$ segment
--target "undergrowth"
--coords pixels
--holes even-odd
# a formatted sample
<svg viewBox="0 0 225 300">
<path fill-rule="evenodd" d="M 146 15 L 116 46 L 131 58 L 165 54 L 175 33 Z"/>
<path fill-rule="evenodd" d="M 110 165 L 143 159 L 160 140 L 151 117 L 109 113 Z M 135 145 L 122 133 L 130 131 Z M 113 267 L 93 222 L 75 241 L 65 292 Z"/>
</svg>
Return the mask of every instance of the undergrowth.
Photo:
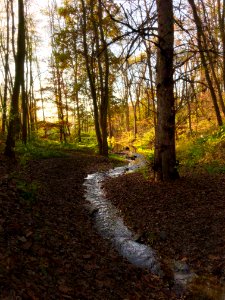
<svg viewBox="0 0 225 300">
<path fill-rule="evenodd" d="M 209 173 L 225 173 L 225 126 L 221 126 L 218 130 L 207 130 L 197 137 L 196 136 L 188 137 L 183 134 L 177 142 L 177 158 L 179 161 L 179 171 L 196 171 L 203 170 Z M 68 156 L 71 151 L 85 151 L 96 153 L 98 152 L 96 138 L 94 134 L 82 134 L 82 141 L 80 142 L 73 140 L 67 143 L 61 143 L 57 141 L 38 138 L 39 137 L 34 137 L 25 145 L 20 142 L 17 143 L 16 152 L 21 164 L 25 164 L 30 159 L 43 159 L 55 157 L 63 157 Z M 153 163 L 154 155 L 154 134 L 153 129 L 146 133 L 137 136 L 137 139 L 132 141 L 131 136 L 125 133 L 120 140 L 112 139 L 108 140 L 109 144 L 109 151 L 114 150 L 115 145 L 119 145 L 121 149 L 125 149 L 128 145 L 133 152 L 138 152 L 145 155 L 150 165 Z M 109 158 L 112 159 L 123 162 L 123 158 L 110 153 Z M 147 168 L 141 171 L 146 175 L 149 171 Z"/>
<path fill-rule="evenodd" d="M 31 138 L 29 142 L 25 145 L 20 141 L 17 142 L 16 147 L 16 152 L 21 164 L 26 164 L 27 161 L 34 158 L 43 159 L 58 157 L 63 157 L 68 156 L 70 151 L 86 151 L 97 152 L 97 146 L 96 139 L 91 135 L 82 134 L 82 142 L 72 141 L 74 142 L 61 142 L 47 139 L 43 139 L 36 137 Z"/>
<path fill-rule="evenodd" d="M 225 126 L 221 126 L 218 130 L 207 128 L 200 134 L 187 137 L 187 135 L 182 135 L 177 142 L 177 159 L 179 163 L 178 168 L 179 172 L 184 172 L 189 171 L 194 172 L 205 171 L 209 173 L 225 173 Z M 136 151 L 142 154 L 146 157 L 149 162 L 149 166 L 153 164 L 154 156 L 154 138 L 152 130 L 151 132 L 140 135 L 137 138 L 132 144 L 136 149 Z M 147 177 L 148 172 L 150 172 L 148 167 L 140 171 Z M 123 136 L 123 144 L 130 141 Z"/>
<path fill-rule="evenodd" d="M 177 156 L 179 160 L 181 167 L 186 170 L 201 169 L 206 171 L 209 173 L 225 173 L 225 126 L 222 126 L 216 131 L 209 133 L 204 134 L 197 138 L 183 139 L 178 142 L 177 151 Z"/>
<path fill-rule="evenodd" d="M 97 145 L 96 140 L 93 139 L 93 136 L 83 136 L 82 142 L 61 143 L 57 141 L 35 138 L 31 139 L 26 145 L 21 142 L 17 142 L 16 149 L 16 153 L 18 158 L 21 165 L 26 165 L 27 161 L 31 159 L 44 159 L 61 157 L 65 157 L 69 156 L 71 152 L 75 151 L 93 153 L 98 153 L 98 149 Z M 116 165 L 120 165 L 124 164 L 124 158 L 116 154 L 110 153 L 108 158 Z"/>
<path fill-rule="evenodd" d="M 66 154 L 61 148 L 59 144 L 55 142 L 44 141 L 40 140 L 35 140 L 28 142 L 25 146 L 22 142 L 18 142 L 16 146 L 16 152 L 19 157 L 21 165 L 26 164 L 27 161 L 31 159 L 39 158 L 40 159 L 44 159 L 52 157 L 61 157 L 66 156 Z"/>
</svg>

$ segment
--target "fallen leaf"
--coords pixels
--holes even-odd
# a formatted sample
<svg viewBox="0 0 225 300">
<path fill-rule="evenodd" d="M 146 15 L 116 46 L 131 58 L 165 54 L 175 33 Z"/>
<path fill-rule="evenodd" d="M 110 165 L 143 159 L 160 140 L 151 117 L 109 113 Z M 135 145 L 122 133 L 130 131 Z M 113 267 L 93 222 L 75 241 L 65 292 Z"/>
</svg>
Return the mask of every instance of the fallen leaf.
<svg viewBox="0 0 225 300">
<path fill-rule="evenodd" d="M 73 290 L 73 289 L 67 286 L 63 285 L 59 285 L 58 290 L 59 288 L 59 291 L 66 294 L 70 294 Z"/>
<path fill-rule="evenodd" d="M 31 248 L 32 244 L 32 242 L 30 241 L 25 242 L 27 243 L 22 244 L 21 248 L 25 250 L 27 250 Z"/>
</svg>

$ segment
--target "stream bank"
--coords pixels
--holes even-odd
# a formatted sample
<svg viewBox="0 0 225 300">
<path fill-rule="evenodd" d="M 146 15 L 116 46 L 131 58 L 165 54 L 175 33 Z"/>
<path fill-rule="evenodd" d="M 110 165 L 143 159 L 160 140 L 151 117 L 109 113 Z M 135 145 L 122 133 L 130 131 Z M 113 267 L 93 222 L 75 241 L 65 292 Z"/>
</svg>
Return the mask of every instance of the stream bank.
<svg viewBox="0 0 225 300">
<path fill-rule="evenodd" d="M 152 247 L 139 242 L 139 240 L 131 230 L 126 227 L 121 216 L 120 215 L 118 210 L 106 199 L 103 187 L 104 182 L 109 178 L 113 178 L 134 172 L 146 165 L 145 156 L 135 153 L 130 155 L 130 163 L 126 166 L 118 167 L 105 172 L 98 172 L 93 174 L 89 174 L 85 179 L 84 185 L 86 192 L 85 197 L 89 205 L 86 205 L 95 221 L 95 225 L 100 233 L 105 238 L 110 239 L 113 245 L 122 256 L 136 266 L 148 269 L 153 274 L 157 275 L 162 278 L 166 278 L 168 276 L 160 265 L 160 261 Z M 173 260 L 173 263 L 170 262 L 169 271 L 171 278 L 166 279 L 173 283 L 171 287 L 178 296 L 182 296 L 184 294 L 187 287 L 197 275 L 190 270 L 186 262 Z"/>
<path fill-rule="evenodd" d="M 180 299 L 159 278 L 146 269 L 138 268 L 121 257 L 108 240 L 101 237 L 93 226 L 93 220 L 84 207 L 85 203 L 83 182 L 86 175 L 106 170 L 114 167 L 110 160 L 94 155 L 78 152 L 71 153 L 70 157 L 31 160 L 25 167 L 17 166 L 13 169 L 0 155 L 1 175 L 0 173 L 0 299 L 22 299 L 53 300 L 57 299 L 120 300 L 128 299 L 133 300 L 171 300 Z M 105 183 L 106 198 L 119 210 L 129 228 L 140 237 L 141 242 L 150 246 L 165 259 L 186 262 L 189 267 L 194 270 L 203 282 L 198 284 L 198 288 L 206 288 L 204 294 L 214 291 L 214 295 L 204 299 L 217 299 L 222 295 L 219 283 L 225 276 L 225 222 L 224 218 L 225 212 L 224 198 L 225 190 L 225 175 L 213 176 L 198 174 L 191 174 L 185 178 L 181 178 L 179 182 L 168 185 L 157 185 L 143 177 L 140 173 L 131 173 L 124 176 L 109 178 Z M 207 279 L 209 286 L 205 285 L 207 274 L 214 276 L 214 280 Z M 203 299 L 186 295 L 186 299 Z M 19 179 L 20 189 L 16 184 Z"/>
<path fill-rule="evenodd" d="M 5 160 L 0 158 L 1 171 L 0 179 L 0 300 L 10 299 L 27 300 L 33 299 L 40 300 L 70 299 L 95 300 L 122 300 L 126 299 L 133 300 L 143 299 L 158 300 L 178 299 L 175 295 L 171 292 L 157 276 L 152 276 L 151 272 L 136 267 L 120 256 L 107 239 L 101 238 L 93 226 L 93 221 L 87 213 L 85 206 L 83 182 L 87 174 L 107 170 L 113 167 L 114 162 L 90 153 L 72 152 L 69 156 L 61 158 L 38 159 L 28 162 L 25 168 L 20 166 L 10 169 Z M 16 184 L 19 180 L 20 189 Z M 11 170 L 11 174 L 7 171 Z"/>
<path fill-rule="evenodd" d="M 86 176 L 84 184 L 86 192 L 85 197 L 90 205 L 88 207 L 93 217 L 94 216 L 97 228 L 103 237 L 110 239 L 119 252 L 132 263 L 137 266 L 147 268 L 154 274 L 160 276 L 161 272 L 160 265 L 156 257 L 154 250 L 147 246 L 136 242 L 133 234 L 125 225 L 122 219 L 119 215 L 119 213 L 111 203 L 105 199 L 104 195 L 103 186 L 104 181 L 108 178 L 120 176 L 128 172 L 132 172 L 144 165 L 144 161 L 142 155 L 135 154 L 131 162 L 126 166 L 118 167 L 105 172 L 99 172 Z"/>
<path fill-rule="evenodd" d="M 104 185 L 107 200 L 111 202 L 121 213 L 125 217 L 125 222 L 132 231 L 141 233 L 142 237 L 142 242 L 150 246 L 159 253 L 163 260 L 172 263 L 172 268 L 176 267 L 176 262 L 182 262 L 183 266 L 187 265 L 189 270 L 194 272 L 197 276 L 190 287 L 187 297 L 187 299 L 205 299 L 224 300 L 225 296 L 224 282 L 225 278 L 225 197 L 225 175 L 195 174 L 187 174 L 179 180 L 171 183 L 157 183 L 145 178 L 139 173 L 134 173 L 116 178 L 109 178 Z"/>
</svg>

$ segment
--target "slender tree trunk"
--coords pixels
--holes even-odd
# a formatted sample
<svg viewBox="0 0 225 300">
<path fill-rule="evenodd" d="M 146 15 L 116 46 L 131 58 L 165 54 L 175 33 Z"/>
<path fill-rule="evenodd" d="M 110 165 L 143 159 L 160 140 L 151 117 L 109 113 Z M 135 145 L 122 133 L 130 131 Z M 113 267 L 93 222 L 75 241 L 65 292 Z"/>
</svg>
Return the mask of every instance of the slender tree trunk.
<svg viewBox="0 0 225 300">
<path fill-rule="evenodd" d="M 217 47 L 218 36 L 213 37 L 213 33 L 209 27 L 209 34 L 210 34 L 212 38 L 209 40 L 206 35 L 205 31 L 201 30 L 203 37 L 202 35 L 206 56 L 207 60 L 208 58 L 209 65 L 212 75 L 217 91 L 219 103 L 224 116 L 225 116 L 225 105 L 223 99 L 221 87 L 220 83 L 215 70 L 215 69 L 219 67 L 216 64 L 215 57 L 213 60 L 212 54 L 209 50 L 208 52 L 209 45 L 208 47 L 209 43 L 218 54 L 218 45 Z M 207 25 L 208 20 L 206 16 L 207 16 L 206 8 L 204 3 L 202 0 L 201 3 L 204 13 L 204 21 Z M 214 10 L 214 14 L 212 11 L 212 19 L 213 17 L 217 20 Z M 219 28 L 218 24 L 216 24 L 216 28 Z M 201 26 L 202 28 L 202 23 L 200 19 Z M 217 56 L 217 61 L 219 58 L 217 54 Z M 223 33 L 222 35 L 222 40 L 223 38 Z"/>
<path fill-rule="evenodd" d="M 6 45 L 5 56 L 4 75 L 4 91 L 2 107 L 2 133 L 5 134 L 6 127 L 7 111 L 7 107 L 8 89 L 8 85 L 9 67 L 9 24 L 10 18 L 9 9 L 10 9 L 9 5 L 9 1 L 7 1 L 6 4 L 6 14 L 7 20 L 6 39 Z"/>
<path fill-rule="evenodd" d="M 24 78 L 23 77 L 23 82 L 21 86 L 22 90 L 22 108 L 22 140 L 25 145 L 27 143 L 27 139 L 28 119 L 28 111 L 27 107 L 28 107 L 27 95 L 24 82 Z"/>
<path fill-rule="evenodd" d="M 46 124 L 45 111 L 43 95 L 42 82 L 41 77 L 40 68 L 37 56 L 35 60 L 38 74 L 39 86 L 41 102 L 42 114 L 42 118 L 44 125 L 43 123 L 44 129 L 44 137 L 47 138 L 47 131 Z"/>
<path fill-rule="evenodd" d="M 59 67 L 56 62 L 56 67 L 55 65 L 56 71 L 56 98 L 58 114 L 59 123 L 60 135 L 60 141 L 63 142 L 63 141 L 66 142 L 66 138 L 64 124 L 64 115 L 62 97 L 62 75 L 59 69 Z"/>
<path fill-rule="evenodd" d="M 110 140 L 113 136 L 113 131 L 112 120 L 111 109 L 109 104 L 108 111 L 108 121 L 109 135 Z"/>
<path fill-rule="evenodd" d="M 16 30 L 15 21 L 15 16 L 14 9 L 13 5 L 14 1 L 10 1 L 11 5 L 11 9 L 12 23 L 11 29 L 12 41 L 12 49 L 15 62 L 16 60 L 16 54 L 15 43 L 16 45 L 15 40 L 15 34 Z"/>
<path fill-rule="evenodd" d="M 222 59 L 223 67 L 222 71 L 223 77 L 223 89 L 225 92 L 225 0 L 222 1 L 222 10 L 221 7 L 221 0 L 217 0 L 218 11 L 219 19 L 219 27 L 222 43 Z"/>
<path fill-rule="evenodd" d="M 69 118 L 69 114 L 68 99 L 67 87 L 65 83 L 63 76 L 62 79 L 62 88 L 64 93 L 65 101 L 65 113 L 66 123 L 65 125 L 67 126 L 64 126 L 64 133 L 66 136 L 66 132 L 65 129 L 67 129 L 68 134 L 70 137 L 70 133 Z"/>
<path fill-rule="evenodd" d="M 35 60 L 38 74 L 39 85 L 40 93 L 41 102 L 42 110 L 42 117 L 44 124 L 46 120 L 45 119 L 45 113 L 44 104 L 43 93 L 42 84 L 41 75 L 40 68 L 38 60 L 37 56 Z"/>
<path fill-rule="evenodd" d="M 91 65 L 89 58 L 88 48 L 87 43 L 87 29 L 86 10 L 86 6 L 84 0 L 81 0 L 83 16 L 82 21 L 82 35 L 83 39 L 84 55 L 87 73 L 90 86 L 93 103 L 94 111 L 94 120 L 96 135 L 98 143 L 99 153 L 102 154 L 102 148 L 103 144 L 99 123 L 98 107 L 97 100 L 96 86 L 95 85 L 94 74 L 92 74 Z"/>
<path fill-rule="evenodd" d="M 78 142 L 81 142 L 81 121 L 80 114 L 79 99 L 78 91 L 76 91 L 75 96 L 76 108 L 77 124 L 77 138 Z"/>
<path fill-rule="evenodd" d="M 24 29 L 23 42 L 24 62 L 26 62 L 27 67 L 26 68 L 26 80 L 25 77 L 25 67 L 23 63 L 23 71 L 21 71 L 21 93 L 22 107 L 21 105 L 22 111 L 22 141 L 25 145 L 27 143 L 28 129 L 28 83 L 28 63 L 29 55 L 26 55 L 26 41 L 27 39 L 27 44 L 29 44 L 28 37 L 27 29 L 24 22 Z"/>
<path fill-rule="evenodd" d="M 33 48 L 32 43 L 34 42 L 32 38 L 28 38 L 28 44 L 29 42 L 28 48 L 29 46 L 28 53 L 28 66 L 27 66 L 29 71 L 27 73 L 27 78 L 30 78 L 29 83 L 29 85 L 27 84 L 27 101 L 30 107 L 31 106 L 33 108 L 32 111 L 27 110 L 27 120 L 29 124 L 30 122 L 30 126 L 28 126 L 29 130 L 29 132 L 35 132 L 35 131 L 37 128 L 37 111 L 36 102 L 34 94 L 34 88 L 33 69 Z M 29 116 L 32 115 L 32 117 L 29 121 Z M 39 67 L 38 64 L 37 62 L 37 67 Z M 29 86 L 29 90 L 28 91 L 28 86 Z M 40 72 L 40 70 L 37 71 Z M 39 73 L 38 76 L 39 78 Z M 41 97 L 42 99 L 42 94 Z M 32 123 L 31 121 L 32 119 Z"/>
<path fill-rule="evenodd" d="M 99 75 L 100 91 L 99 117 L 100 128 L 101 130 L 102 147 L 100 150 L 100 155 L 108 156 L 107 129 L 107 117 L 109 98 L 109 62 L 107 45 L 105 39 L 103 28 L 102 11 L 102 5 L 101 0 L 98 0 L 98 25 L 95 19 L 94 8 L 94 1 L 91 2 L 91 17 L 95 35 L 96 48 L 97 52 L 97 58 Z"/>
<path fill-rule="evenodd" d="M 129 97 L 129 91 L 130 87 L 128 78 L 127 69 L 127 67 L 124 71 L 123 77 L 124 79 L 124 90 L 125 88 L 124 97 L 124 108 L 125 116 L 126 128 L 126 132 L 129 132 L 130 130 L 130 112 L 128 99 Z"/>
<path fill-rule="evenodd" d="M 76 56 L 75 59 L 74 74 L 75 94 L 76 113 L 77 119 L 77 132 L 76 130 L 77 138 L 78 142 L 81 142 L 81 125 L 80 110 L 79 95 L 78 78 L 78 61 L 77 46 L 77 42 L 75 37 L 74 40 L 74 52 Z"/>
<path fill-rule="evenodd" d="M 156 111 L 155 98 L 154 91 L 153 74 L 152 69 L 151 54 L 152 54 L 151 50 L 150 45 L 148 46 L 145 40 L 145 45 L 147 56 L 147 62 L 149 74 L 150 83 L 150 87 L 152 102 L 153 112 L 154 126 L 156 130 L 157 119 L 156 121 Z M 148 118 L 150 115 L 150 103 L 148 103 Z"/>
<path fill-rule="evenodd" d="M 211 81 L 209 70 L 206 59 L 205 54 L 206 49 L 204 49 L 204 44 L 206 45 L 206 42 L 203 44 L 204 34 L 201 21 L 197 12 L 197 9 L 194 0 L 188 0 L 189 3 L 192 9 L 194 18 L 196 25 L 197 31 L 197 35 L 198 47 L 200 52 L 201 60 L 204 70 L 206 78 L 208 84 L 212 99 L 217 120 L 219 126 L 222 126 L 223 124 L 222 118 L 220 112 L 215 91 L 213 87 L 212 80 Z"/>
<path fill-rule="evenodd" d="M 129 90 L 129 94 L 131 103 L 132 104 L 133 112 L 133 128 L 134 140 L 136 140 L 137 134 L 137 111 L 136 102 L 133 100 L 131 90 Z"/>
<path fill-rule="evenodd" d="M 24 73 L 25 51 L 25 30 L 24 9 L 24 5 L 23 0 L 18 0 L 18 32 L 17 47 L 17 51 L 15 65 L 15 78 L 12 97 L 11 101 L 10 116 L 8 132 L 7 137 L 5 150 L 4 152 L 6 156 L 13 157 L 15 156 L 15 143 L 16 137 L 19 132 L 20 128 L 19 109 L 19 101 L 20 87 L 24 84 L 23 79 L 24 81 Z"/>
<path fill-rule="evenodd" d="M 103 28 L 103 14 L 102 9 L 103 5 L 101 0 L 98 0 L 98 12 L 99 24 L 100 38 L 102 49 L 103 49 L 103 53 L 99 54 L 101 58 L 102 55 L 102 63 L 104 67 L 104 71 L 102 71 L 102 78 L 101 78 L 103 90 L 101 90 L 101 96 L 100 113 L 101 119 L 100 117 L 103 146 L 102 144 L 102 153 L 104 156 L 108 156 L 108 148 L 107 137 L 108 133 L 107 128 L 107 120 L 109 101 L 109 62 L 108 49 L 107 44 L 105 38 L 105 34 Z"/>
</svg>

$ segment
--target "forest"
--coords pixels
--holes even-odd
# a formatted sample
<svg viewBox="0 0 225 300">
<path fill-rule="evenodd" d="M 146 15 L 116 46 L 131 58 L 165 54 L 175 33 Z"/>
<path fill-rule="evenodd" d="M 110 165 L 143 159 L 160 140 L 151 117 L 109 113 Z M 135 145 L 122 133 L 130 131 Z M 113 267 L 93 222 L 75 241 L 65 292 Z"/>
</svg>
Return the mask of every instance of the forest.
<svg viewBox="0 0 225 300">
<path fill-rule="evenodd" d="M 225 122 L 225 0 L 219 0 L 0 0 L 0 239 L 0 299 L 131 299 L 206 299 L 219 300 L 225 298 Z M 157 268 L 138 268 L 118 253 L 114 242 L 98 233 L 95 222 L 104 208 L 90 208 L 88 197 L 97 199 L 104 189 L 104 199 L 110 202 L 121 214 L 127 227 L 133 232 L 130 242 L 148 246 L 155 254 Z M 90 196 L 84 187 L 90 175 L 106 177 L 99 187 L 97 180 Z M 114 177 L 109 172 L 114 168 L 125 171 Z M 137 164 L 142 161 L 135 172 L 129 169 L 131 163 Z"/>
<path fill-rule="evenodd" d="M 101 155 L 108 156 L 108 152 L 114 148 L 115 144 L 132 145 L 149 154 L 154 152 L 154 168 L 160 180 L 176 177 L 176 161 L 175 144 L 195 139 L 223 128 L 224 108 L 225 67 L 224 3 L 220 1 L 173 1 L 173 7 L 167 2 L 158 7 L 155 1 L 79 1 L 65 1 L 61 3 L 50 1 L 40 9 L 38 14 L 33 13 L 32 1 L 2 1 L 1 10 L 1 104 L 1 143 L 7 142 L 4 152 L 7 156 L 15 156 L 15 145 L 21 142 L 26 145 L 34 140 L 58 142 L 62 144 L 92 144 Z M 162 157 L 169 161 L 169 172 L 164 165 Z"/>
</svg>

